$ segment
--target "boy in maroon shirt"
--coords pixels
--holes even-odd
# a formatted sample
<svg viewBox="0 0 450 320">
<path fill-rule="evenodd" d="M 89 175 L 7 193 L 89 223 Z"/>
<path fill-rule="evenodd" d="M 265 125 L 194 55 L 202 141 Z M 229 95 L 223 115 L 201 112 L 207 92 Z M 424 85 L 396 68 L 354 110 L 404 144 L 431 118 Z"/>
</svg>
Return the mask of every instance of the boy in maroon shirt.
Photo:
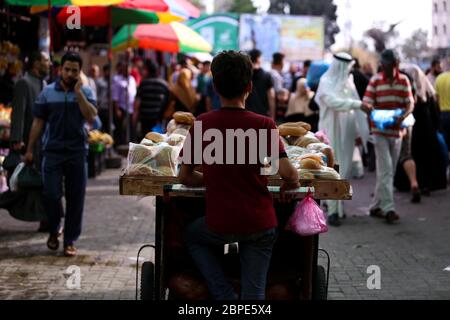
<svg viewBox="0 0 450 320">
<path fill-rule="evenodd" d="M 206 280 L 213 298 L 219 300 L 232 300 L 238 298 L 231 284 L 225 278 L 221 266 L 214 253 L 214 248 L 222 247 L 226 244 L 238 242 L 241 267 L 241 300 L 265 300 L 266 279 L 273 247 L 277 233 L 277 221 L 273 204 L 273 199 L 267 188 L 268 183 L 267 174 L 264 170 L 270 164 L 270 174 L 279 173 L 283 179 L 282 196 L 283 200 L 288 200 L 283 191 L 299 188 L 298 173 L 289 161 L 278 135 L 275 123 L 271 119 L 245 110 L 245 101 L 252 90 L 252 64 L 249 57 L 243 53 L 232 51 L 224 51 L 215 58 L 211 67 L 215 89 L 221 98 L 222 108 L 200 116 L 190 131 L 182 152 L 183 162 L 179 175 L 181 183 L 191 187 L 206 187 L 206 216 L 194 222 L 186 228 L 185 238 L 190 253 Z M 195 165 L 202 164 L 203 174 L 194 170 Z"/>
</svg>

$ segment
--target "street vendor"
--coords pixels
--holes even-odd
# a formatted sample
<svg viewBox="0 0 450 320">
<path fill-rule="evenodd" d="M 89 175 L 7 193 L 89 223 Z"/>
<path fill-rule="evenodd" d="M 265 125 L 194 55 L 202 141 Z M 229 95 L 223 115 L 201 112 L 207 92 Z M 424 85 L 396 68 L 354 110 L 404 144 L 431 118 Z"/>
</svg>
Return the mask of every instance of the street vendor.
<svg viewBox="0 0 450 320">
<path fill-rule="evenodd" d="M 219 248 L 231 243 L 239 243 L 239 250 L 241 265 L 241 285 L 240 300 L 265 300 L 266 282 L 273 246 L 277 236 L 277 222 L 272 196 L 268 190 L 268 177 L 264 175 L 264 168 L 268 165 L 263 159 L 271 159 L 271 166 L 278 167 L 278 172 L 283 179 L 282 192 L 282 200 L 289 200 L 283 191 L 299 188 L 298 173 L 289 161 L 279 137 L 273 120 L 246 110 L 245 106 L 246 100 L 252 90 L 252 62 L 246 54 L 234 51 L 224 51 L 215 58 L 211 67 L 215 90 L 219 94 L 222 108 L 200 116 L 191 129 L 182 152 L 183 162 L 179 175 L 180 182 L 190 187 L 206 187 L 206 216 L 194 222 L 186 228 L 185 237 L 189 251 L 206 281 L 213 298 L 217 300 L 234 300 L 239 297 L 230 283 L 226 280 L 221 266 L 214 253 L 214 248 Z M 226 161 L 211 162 L 205 156 L 215 146 L 214 156 L 226 156 Z M 234 146 L 236 140 L 245 141 L 243 150 Z M 204 138 L 199 148 L 196 144 L 199 134 Z M 264 146 L 270 146 L 266 151 L 266 158 L 258 154 L 263 151 Z M 195 171 L 194 166 L 202 164 L 202 173 Z M 218 135 L 213 143 L 207 136 L 211 134 Z M 250 159 L 257 152 L 259 161 L 252 162 Z M 263 141 L 263 136 L 266 132 L 270 139 Z M 252 141 L 251 130 L 255 133 L 256 140 Z M 200 164 L 195 160 L 200 158 Z"/>
<path fill-rule="evenodd" d="M 61 200 L 63 193 L 63 181 L 65 190 L 66 208 L 64 231 L 64 255 L 69 257 L 76 256 L 77 250 L 74 245 L 81 233 L 82 221 L 87 179 L 87 136 L 85 128 L 86 122 L 92 123 L 97 115 L 96 104 L 92 90 L 88 87 L 83 85 L 80 76 L 82 65 L 82 59 L 78 54 L 69 52 L 64 55 L 61 61 L 61 78 L 57 78 L 56 82 L 46 86 L 37 99 L 33 109 L 34 118 L 25 157 L 25 162 L 30 164 L 34 161 L 33 148 L 44 130 L 42 170 L 44 190 L 49 218 L 50 234 L 47 243 L 49 250 L 57 250 L 59 246 L 58 232 L 63 210 Z"/>
</svg>

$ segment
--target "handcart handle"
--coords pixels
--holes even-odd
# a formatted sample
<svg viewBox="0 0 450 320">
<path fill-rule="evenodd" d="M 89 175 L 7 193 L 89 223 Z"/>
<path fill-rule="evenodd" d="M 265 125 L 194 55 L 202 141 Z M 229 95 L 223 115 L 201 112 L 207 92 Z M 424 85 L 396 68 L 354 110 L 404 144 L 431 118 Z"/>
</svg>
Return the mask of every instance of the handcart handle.
<svg viewBox="0 0 450 320">
<path fill-rule="evenodd" d="M 173 192 L 182 194 L 183 193 L 204 194 L 207 189 L 203 187 L 197 188 L 193 188 L 180 184 L 174 184 L 172 185 L 164 185 L 164 192 L 165 194 Z M 286 194 L 306 195 L 308 194 L 315 195 L 315 187 L 298 187 L 300 188 L 285 191 Z M 268 186 L 269 193 L 277 194 L 281 193 L 281 188 L 277 186 Z"/>
</svg>

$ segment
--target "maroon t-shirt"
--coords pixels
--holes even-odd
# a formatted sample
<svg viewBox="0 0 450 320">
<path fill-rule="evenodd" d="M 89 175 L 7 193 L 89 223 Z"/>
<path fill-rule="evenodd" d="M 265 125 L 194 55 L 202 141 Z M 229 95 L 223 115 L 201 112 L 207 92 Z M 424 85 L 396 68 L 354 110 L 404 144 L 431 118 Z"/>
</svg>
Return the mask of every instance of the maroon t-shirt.
<svg viewBox="0 0 450 320">
<path fill-rule="evenodd" d="M 210 230 L 219 234 L 235 234 L 244 235 L 263 231 L 278 226 L 271 193 L 267 190 L 268 176 L 262 175 L 261 170 L 264 166 L 264 155 L 272 157 L 271 149 L 278 153 L 279 158 L 286 157 L 284 147 L 277 134 L 273 149 L 271 145 L 271 131 L 276 129 L 276 125 L 270 118 L 258 115 L 245 109 L 231 108 L 222 108 L 200 116 L 196 120 L 197 127 L 201 122 L 202 137 L 198 138 L 199 132 L 195 130 L 195 123 L 191 129 L 182 151 L 183 161 L 192 164 L 196 161 L 201 161 L 206 191 L 206 222 Z M 238 139 L 226 131 L 230 129 L 237 130 L 242 128 L 241 137 L 244 132 L 253 138 L 242 139 L 240 145 L 246 147 L 238 152 Z M 222 138 L 218 139 L 209 137 L 204 134 L 208 129 L 219 130 Z M 203 156 L 198 157 L 200 149 L 203 155 L 213 155 L 217 161 L 213 163 Z M 215 152 L 210 151 L 219 145 L 223 148 L 221 158 L 220 151 Z M 195 159 L 195 141 L 202 141 L 198 144 L 197 153 L 197 159 Z M 229 144 L 234 140 L 234 152 L 229 152 L 233 149 Z M 262 134 L 260 129 L 265 130 L 266 134 Z M 242 150 L 246 153 L 244 158 Z M 223 139 L 223 144 L 218 140 Z"/>
</svg>

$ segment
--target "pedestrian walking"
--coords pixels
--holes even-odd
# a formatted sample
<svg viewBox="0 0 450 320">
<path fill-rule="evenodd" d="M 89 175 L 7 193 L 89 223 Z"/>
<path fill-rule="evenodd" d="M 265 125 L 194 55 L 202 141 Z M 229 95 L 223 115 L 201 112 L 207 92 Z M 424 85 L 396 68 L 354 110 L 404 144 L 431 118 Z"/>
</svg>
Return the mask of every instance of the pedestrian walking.
<svg viewBox="0 0 450 320">
<path fill-rule="evenodd" d="M 63 56 L 61 63 L 61 78 L 57 78 L 56 82 L 46 86 L 38 97 L 33 109 L 34 119 L 30 134 L 25 160 L 30 165 L 34 160 L 33 150 L 44 129 L 42 170 L 44 189 L 44 194 L 49 217 L 50 233 L 47 243 L 48 248 L 52 250 L 58 250 L 59 246 L 58 232 L 63 214 L 62 202 L 63 190 L 65 191 L 66 208 L 64 226 L 64 239 L 63 244 L 65 256 L 76 256 L 77 250 L 74 245 L 81 233 L 87 176 L 87 134 L 85 128 L 86 122 L 93 122 L 97 116 L 96 103 L 91 89 L 83 85 L 80 75 L 82 60 L 78 54 L 69 52 Z"/>
<path fill-rule="evenodd" d="M 383 52 L 381 56 L 382 71 L 371 79 L 364 98 L 364 102 L 374 105 L 374 110 L 388 110 L 401 109 L 404 113 L 397 118 L 394 126 L 381 130 L 371 120 L 371 129 L 374 137 L 374 141 L 376 160 L 376 172 L 377 180 L 375 188 L 374 200 L 370 207 L 370 216 L 375 217 L 385 218 L 388 223 L 392 224 L 400 218 L 395 209 L 394 194 L 394 186 L 393 181 L 397 164 L 401 151 L 403 131 L 401 125 L 404 119 L 414 111 L 414 102 L 411 84 L 406 75 L 400 73 L 399 66 L 400 61 L 396 51 L 387 49 Z"/>
<path fill-rule="evenodd" d="M 11 151 L 20 154 L 26 150 L 28 145 L 28 141 L 33 121 L 33 116 L 32 112 L 36 98 L 40 93 L 45 85 L 44 79 L 49 75 L 51 63 L 48 54 L 41 52 L 33 52 L 28 59 L 28 71 L 16 84 L 14 89 L 12 106 L 13 106 L 11 118 L 11 133 L 10 137 Z M 36 170 L 40 170 L 41 144 L 38 140 L 33 150 Z M 39 232 L 48 232 L 48 219 L 40 221 Z"/>
</svg>

